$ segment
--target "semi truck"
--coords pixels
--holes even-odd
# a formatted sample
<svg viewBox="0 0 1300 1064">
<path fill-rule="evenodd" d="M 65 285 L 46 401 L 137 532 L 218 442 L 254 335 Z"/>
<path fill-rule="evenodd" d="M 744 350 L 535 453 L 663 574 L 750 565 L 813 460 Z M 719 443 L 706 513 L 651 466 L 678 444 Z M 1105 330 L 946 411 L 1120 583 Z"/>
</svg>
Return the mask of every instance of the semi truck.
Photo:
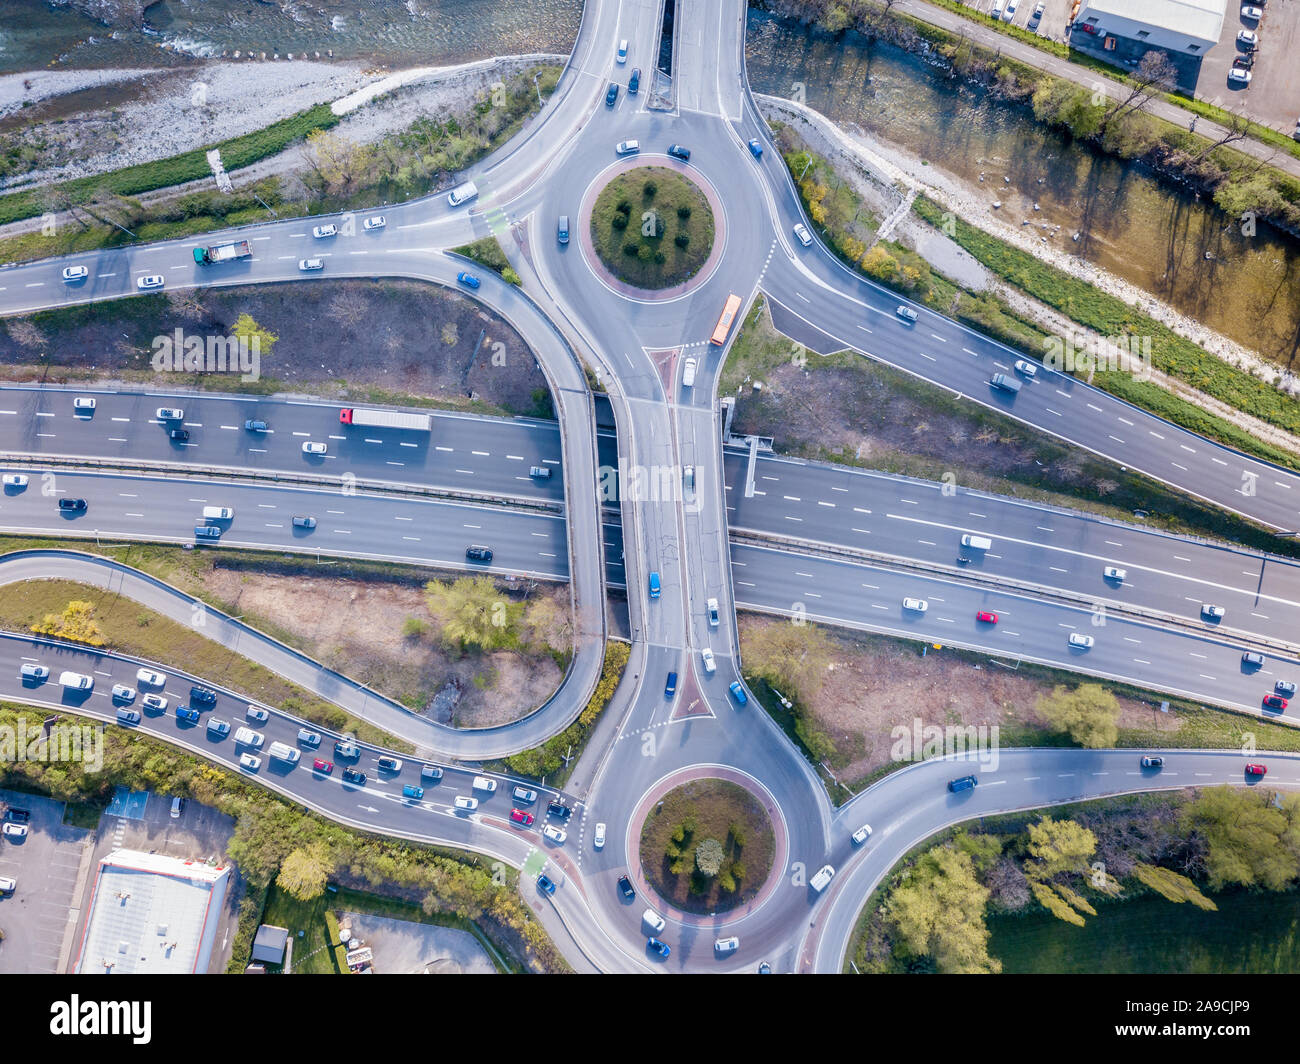
<svg viewBox="0 0 1300 1064">
<path fill-rule="evenodd" d="M 376 410 L 345 408 L 340 411 L 339 422 L 344 425 L 381 427 L 416 430 L 428 432 L 432 429 L 432 415 L 389 410 Z"/>
<path fill-rule="evenodd" d="M 245 239 L 212 246 L 195 248 L 193 254 L 196 263 L 202 265 L 209 265 L 252 257 L 251 243 Z"/>
</svg>

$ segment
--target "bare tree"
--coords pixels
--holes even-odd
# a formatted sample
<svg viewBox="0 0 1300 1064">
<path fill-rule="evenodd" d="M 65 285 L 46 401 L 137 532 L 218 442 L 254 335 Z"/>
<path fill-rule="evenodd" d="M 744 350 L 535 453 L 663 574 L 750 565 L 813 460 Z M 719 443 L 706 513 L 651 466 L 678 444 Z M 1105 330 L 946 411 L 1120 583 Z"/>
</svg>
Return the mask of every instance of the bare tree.
<svg viewBox="0 0 1300 1064">
<path fill-rule="evenodd" d="M 1167 91 L 1174 85 L 1177 75 L 1176 69 L 1164 51 L 1155 50 L 1145 53 L 1132 76 L 1129 93 L 1115 104 L 1101 119 L 1098 132 L 1103 135 L 1110 123 L 1132 112 L 1141 110 L 1152 97 L 1159 93 Z"/>
<path fill-rule="evenodd" d="M 1228 121 L 1223 125 L 1225 132 L 1219 139 L 1207 143 L 1205 147 L 1194 156 L 1189 159 L 1189 163 L 1194 164 L 1206 157 L 1209 153 L 1218 148 L 1245 139 L 1249 130 L 1250 122 L 1245 115 L 1234 112 L 1228 112 Z"/>
</svg>

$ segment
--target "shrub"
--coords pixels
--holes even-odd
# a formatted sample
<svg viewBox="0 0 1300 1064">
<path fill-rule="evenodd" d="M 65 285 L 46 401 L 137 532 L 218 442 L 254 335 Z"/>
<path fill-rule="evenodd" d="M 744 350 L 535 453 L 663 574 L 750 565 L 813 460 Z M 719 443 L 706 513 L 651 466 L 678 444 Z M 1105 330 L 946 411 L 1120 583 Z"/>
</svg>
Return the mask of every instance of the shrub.
<svg viewBox="0 0 1300 1064">
<path fill-rule="evenodd" d="M 691 207 L 688 205 L 682 205 L 677 208 L 677 213 L 678 217 L 684 220 L 690 218 L 692 211 Z"/>
<path fill-rule="evenodd" d="M 643 193 L 645 197 L 652 198 L 657 194 L 657 184 L 651 180 L 647 180 L 643 186 Z"/>
<path fill-rule="evenodd" d="M 629 241 L 623 245 L 624 254 L 630 257 L 638 257 L 641 249 L 639 244 L 635 242 Z"/>
<path fill-rule="evenodd" d="M 685 233 L 680 233 L 675 236 L 674 241 L 675 245 L 680 248 L 685 249 L 689 246 L 690 240 L 689 235 Z"/>
<path fill-rule="evenodd" d="M 663 251 L 656 250 L 653 257 L 655 264 L 660 265 L 664 265 L 666 262 L 666 256 Z"/>
<path fill-rule="evenodd" d="M 626 215 L 630 215 L 632 208 L 631 202 L 623 198 L 616 206 L 616 211 Z"/>
<path fill-rule="evenodd" d="M 628 224 L 628 216 L 623 213 L 616 212 L 611 219 L 611 223 L 614 229 L 618 230 L 622 230 L 626 228 Z"/>
</svg>

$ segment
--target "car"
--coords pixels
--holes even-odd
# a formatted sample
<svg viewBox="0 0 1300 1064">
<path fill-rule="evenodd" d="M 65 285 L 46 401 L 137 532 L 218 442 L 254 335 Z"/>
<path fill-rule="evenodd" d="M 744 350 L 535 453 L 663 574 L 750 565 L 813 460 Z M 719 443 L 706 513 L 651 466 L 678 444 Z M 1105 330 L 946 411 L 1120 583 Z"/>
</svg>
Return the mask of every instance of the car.
<svg viewBox="0 0 1300 1064">
<path fill-rule="evenodd" d="M 481 790 L 490 794 L 496 792 L 498 785 L 497 780 L 485 776 L 477 775 L 472 780 L 472 789 Z"/>
<path fill-rule="evenodd" d="M 1163 757 L 1157 756 L 1143 756 L 1140 761 L 1140 768 L 1149 769 L 1153 768 L 1158 769 L 1163 767 L 1164 761 Z"/>
<path fill-rule="evenodd" d="M 334 767 L 334 763 L 320 758 L 313 759 L 312 767 L 314 771 L 327 775 L 332 774 Z"/>
<path fill-rule="evenodd" d="M 717 598 L 709 598 L 706 603 L 709 625 L 712 627 L 718 627 L 719 623 L 719 604 Z"/>
<path fill-rule="evenodd" d="M 92 397 L 76 397 L 73 404 L 74 410 L 79 411 L 85 410 L 93 412 L 96 408 L 96 399 Z"/>
<path fill-rule="evenodd" d="M 748 148 L 754 158 L 759 159 L 762 157 L 763 152 L 763 148 L 760 142 L 756 139 L 752 139 L 748 141 Z"/>
<path fill-rule="evenodd" d="M 306 441 L 301 446 L 302 454 L 312 456 L 327 454 L 327 444 L 315 441 Z"/>
<path fill-rule="evenodd" d="M 669 146 L 667 150 L 667 154 L 684 162 L 689 162 L 691 155 L 690 150 L 679 144 L 674 143 Z"/>
<path fill-rule="evenodd" d="M 4 488 L 24 488 L 28 485 L 29 479 L 27 475 L 19 474 L 5 474 L 2 479 Z"/>
<path fill-rule="evenodd" d="M 171 420 L 184 421 L 184 412 L 182 408 L 175 408 L 161 407 L 156 409 L 156 419 L 160 421 L 167 421 Z"/>
<path fill-rule="evenodd" d="M 461 284 L 472 289 L 478 289 L 481 284 L 480 279 L 476 276 L 465 271 L 462 271 L 457 273 L 457 281 Z"/>
<path fill-rule="evenodd" d="M 377 766 L 380 771 L 396 774 L 400 772 L 404 762 L 399 758 L 389 755 L 385 755 L 378 758 Z"/>
<path fill-rule="evenodd" d="M 812 235 L 803 223 L 798 223 L 793 226 L 792 232 L 802 245 L 806 247 L 811 245 L 813 241 Z"/>
<path fill-rule="evenodd" d="M 652 571 L 649 575 L 648 585 L 650 598 L 655 599 L 659 598 L 661 594 L 661 583 L 660 574 L 656 571 Z"/>
<path fill-rule="evenodd" d="M 539 794 L 534 790 L 521 786 L 515 786 L 512 792 L 512 796 L 514 800 L 522 803 L 529 804 L 536 803 Z"/>
<path fill-rule="evenodd" d="M 605 99 L 606 106 L 612 108 L 616 103 L 619 91 L 619 86 L 615 83 L 611 82 L 608 87 Z"/>
<path fill-rule="evenodd" d="M 1109 580 L 1113 580 L 1119 583 L 1123 583 L 1126 578 L 1126 570 L 1113 566 L 1106 566 L 1103 570 L 1103 578 Z"/>
<path fill-rule="evenodd" d="M 772 968 L 770 963 L 766 961 L 760 963 L 757 969 L 757 974 L 772 974 Z"/>
<path fill-rule="evenodd" d="M 923 613 L 928 610 L 928 603 L 926 600 L 912 597 L 906 597 L 902 599 L 902 605 L 903 609 L 916 612 Z"/>
<path fill-rule="evenodd" d="M 344 781 L 356 785 L 364 785 L 367 777 L 365 773 L 353 767 L 346 767 L 341 774 Z"/>
<path fill-rule="evenodd" d="M 0 877 L 0 893 L 12 894 L 16 889 L 16 880 L 11 877 Z"/>
<path fill-rule="evenodd" d="M 492 562 L 493 553 L 490 548 L 483 546 L 472 546 L 466 549 L 467 560 L 488 563 Z"/>
<path fill-rule="evenodd" d="M 26 823 L 30 821 L 31 812 L 29 809 L 12 806 L 6 810 L 5 816 L 5 820 L 17 823 Z"/>
<path fill-rule="evenodd" d="M 630 879 L 627 875 L 621 875 L 616 882 L 621 895 L 626 900 L 635 900 L 636 894 Z"/>
<path fill-rule="evenodd" d="M 701 654 L 702 660 L 706 673 L 712 674 L 716 668 L 714 656 L 711 648 L 706 647 L 701 650 Z"/>
<path fill-rule="evenodd" d="M 1241 30 L 1237 35 L 1237 43 L 1247 50 L 1253 50 L 1258 46 L 1259 40 L 1257 31 Z"/>
<path fill-rule="evenodd" d="M 1041 20 L 1045 10 L 1045 2 L 1038 2 L 1030 16 L 1029 22 L 1035 22 Z"/>
<path fill-rule="evenodd" d="M 62 272 L 62 279 L 64 283 L 70 283 L 87 278 L 89 273 L 88 267 L 82 265 L 65 267 Z"/>
<path fill-rule="evenodd" d="M 1245 773 L 1250 776 L 1260 777 L 1266 775 L 1268 769 L 1264 765 L 1257 763 L 1247 763 L 1245 766 Z"/>
<path fill-rule="evenodd" d="M 1071 632 L 1068 637 L 1068 644 L 1071 648 L 1088 649 L 1094 647 L 1094 636 Z"/>
<path fill-rule="evenodd" d="M 333 224 L 326 224 L 313 227 L 313 237 L 319 239 L 337 236 L 337 227 Z"/>
<path fill-rule="evenodd" d="M 552 476 L 552 471 L 549 467 L 541 466 L 531 466 L 529 472 L 529 476 L 536 479 L 545 479 L 549 480 Z"/>
<path fill-rule="evenodd" d="M 632 139 L 619 142 L 616 146 L 616 153 L 620 155 L 634 154 L 639 152 L 639 142 L 635 139 Z"/>
<path fill-rule="evenodd" d="M 173 819 L 178 819 L 183 811 L 185 804 L 185 798 L 177 796 L 173 798 L 170 811 L 170 817 Z"/>
<path fill-rule="evenodd" d="M 143 706 L 148 709 L 158 712 L 165 712 L 170 700 L 166 698 L 154 693 L 144 694 L 141 700 Z"/>
<path fill-rule="evenodd" d="M 1235 65 L 1228 71 L 1228 81 L 1248 85 L 1251 81 L 1252 77 L 1252 73 L 1249 69 Z"/>
<path fill-rule="evenodd" d="M 367 231 L 372 231 L 382 229 L 386 227 L 386 217 L 382 215 L 377 215 L 366 218 L 363 222 L 363 228 Z"/>
<path fill-rule="evenodd" d="M 259 433 L 265 433 L 269 431 L 269 425 L 265 420 L 257 419 L 249 419 L 244 422 L 244 430 Z"/>
<path fill-rule="evenodd" d="M 899 305 L 896 309 L 896 316 L 910 324 L 914 324 L 918 321 L 919 315 L 915 309 L 904 305 Z"/>
<path fill-rule="evenodd" d="M 437 766 L 425 764 L 421 769 L 421 778 L 435 782 L 441 781 L 444 775 L 444 770 Z"/>
<path fill-rule="evenodd" d="M 424 788 L 417 785 L 408 784 L 403 786 L 402 797 L 417 801 L 422 800 L 424 793 Z"/>
<path fill-rule="evenodd" d="M 606 840 L 606 824 L 603 822 L 598 822 L 595 826 L 593 838 L 593 848 L 598 850 L 604 847 Z"/>
<path fill-rule="evenodd" d="M 996 612 L 984 611 L 978 611 L 976 615 L 977 622 L 996 624 L 998 623 L 998 615 Z"/>
<path fill-rule="evenodd" d="M 653 909 L 648 908 L 642 914 L 643 922 L 655 932 L 662 932 L 666 926 L 666 922 L 665 918 L 656 913 Z"/>
<path fill-rule="evenodd" d="M 169 438 L 175 442 L 185 442 L 189 440 L 190 436 L 189 430 L 182 428 L 174 428 L 169 431 Z"/>
<path fill-rule="evenodd" d="M 85 499 L 79 498 L 62 498 L 58 500 L 58 509 L 62 512 L 78 513 L 83 512 L 87 509 L 87 504 Z"/>
<path fill-rule="evenodd" d="M 166 682 L 166 676 L 160 672 L 146 668 L 141 668 L 136 671 L 137 686 L 164 687 Z"/>
<path fill-rule="evenodd" d="M 200 722 L 201 716 L 199 711 L 189 706 L 184 706 L 178 705 L 176 708 L 176 715 L 177 719 L 192 724 L 196 724 Z"/>
<path fill-rule="evenodd" d="M 619 43 L 616 56 L 617 62 L 621 64 L 626 62 L 628 55 L 628 39 L 622 39 Z"/>
<path fill-rule="evenodd" d="M 1240 11 L 1240 15 L 1242 19 L 1254 21 L 1259 21 L 1263 16 L 1263 11 L 1261 7 L 1253 6 L 1243 6 Z"/>
<path fill-rule="evenodd" d="M 1002 15 L 1002 19 L 1009 22 L 1013 19 L 1016 8 L 1017 0 L 1007 0 L 1006 7 Z"/>
<path fill-rule="evenodd" d="M 210 706 L 215 704 L 217 700 L 217 693 L 213 690 L 206 687 L 196 685 L 191 687 L 189 698 L 190 703 Z M 265 720 L 265 716 L 261 718 L 252 718 Z"/>
<path fill-rule="evenodd" d="M 1211 619 L 1220 619 L 1224 616 L 1226 611 L 1224 607 L 1210 604 L 1202 604 L 1201 611 L 1202 616 Z"/>
<path fill-rule="evenodd" d="M 693 494 L 695 490 L 695 467 L 692 465 L 686 465 L 683 469 L 683 485 L 684 491 Z"/>
<path fill-rule="evenodd" d="M 256 771 L 260 769 L 261 763 L 261 758 L 251 753 L 242 753 L 239 758 L 239 763 L 242 768 L 251 771 Z"/>
<path fill-rule="evenodd" d="M 314 529 L 317 525 L 317 520 L 314 516 L 306 515 L 294 515 L 292 518 L 292 524 L 294 528 L 300 528 L 308 530 Z"/>
<path fill-rule="evenodd" d="M 323 738 L 320 733 L 306 728 L 300 728 L 297 734 L 297 741 L 302 745 L 312 747 L 319 747 Z"/>
<path fill-rule="evenodd" d="M 17 839 L 25 839 L 29 830 L 26 824 L 21 824 L 6 822 L 3 826 L 3 835 L 10 838 Z"/>
<path fill-rule="evenodd" d="M 635 95 L 638 93 L 641 74 L 640 68 L 634 68 L 628 82 L 627 91 L 629 95 Z"/>
<path fill-rule="evenodd" d="M 739 946 L 739 938 L 735 935 L 722 938 L 716 939 L 714 945 L 715 954 L 724 955 L 736 951 Z"/>
<path fill-rule="evenodd" d="M 1275 682 L 1275 691 L 1278 693 L 1288 697 L 1295 696 L 1297 689 L 1296 683 L 1289 681 L 1279 680 Z"/>
<path fill-rule="evenodd" d="M 94 680 L 92 676 L 71 671 L 62 671 L 58 682 L 65 688 L 72 691 L 89 691 L 93 688 Z"/>
<path fill-rule="evenodd" d="M 670 671 L 667 676 L 665 687 L 665 697 L 670 698 L 675 694 L 677 682 L 677 673 L 674 671 Z"/>
<path fill-rule="evenodd" d="M 360 751 L 356 744 L 348 740 L 339 740 L 335 742 L 334 751 L 337 758 L 353 759 L 360 756 Z"/>
<path fill-rule="evenodd" d="M 535 817 L 533 813 L 516 808 L 512 808 L 510 815 L 511 820 L 516 823 L 522 824 L 525 826 L 530 826 L 534 823 Z"/>
<path fill-rule="evenodd" d="M 301 259 L 298 264 L 300 271 L 306 272 L 323 270 L 324 263 L 323 259 L 317 258 Z"/>
<path fill-rule="evenodd" d="M 137 693 L 135 689 L 127 685 L 121 684 L 116 684 L 112 687 L 111 694 L 112 701 L 124 704 L 129 704 L 133 703 L 136 697 Z"/>
<path fill-rule="evenodd" d="M 562 245 L 568 245 L 570 238 L 569 215 L 562 215 L 558 217 L 557 226 L 557 242 Z"/>
<path fill-rule="evenodd" d="M 164 275 L 143 275 L 137 279 L 137 288 L 141 291 L 164 287 Z"/>
<path fill-rule="evenodd" d="M 993 2 L 989 12 L 989 17 L 995 20 L 1000 18 L 1002 11 L 1004 0 L 993 0 Z"/>
<path fill-rule="evenodd" d="M 548 802 L 547 811 L 549 815 L 555 816 L 561 820 L 567 822 L 571 817 L 573 809 L 557 799 Z"/>
<path fill-rule="evenodd" d="M 540 890 L 550 895 L 554 895 L 556 887 L 554 882 L 544 874 L 537 875 L 537 884 Z"/>
<path fill-rule="evenodd" d="M 1243 652 L 1241 660 L 1243 667 L 1248 667 L 1260 668 L 1264 663 L 1264 656 L 1256 652 Z"/>
<path fill-rule="evenodd" d="M 1267 708 L 1278 710 L 1286 710 L 1288 706 L 1288 700 L 1280 695 L 1274 694 L 1267 694 L 1263 700 L 1263 705 Z"/>
<path fill-rule="evenodd" d="M 265 738 L 264 734 L 249 728 L 242 726 L 236 730 L 234 737 L 234 742 L 238 745 L 242 745 L 254 747 L 260 747 L 263 745 Z"/>
<path fill-rule="evenodd" d="M 671 952 L 671 947 L 657 938 L 651 937 L 647 939 L 647 947 L 656 953 L 662 958 L 668 957 Z"/>
<path fill-rule="evenodd" d="M 227 721 L 215 718 L 209 718 L 207 725 L 207 731 L 212 734 L 223 737 L 230 733 L 231 724 Z"/>
<path fill-rule="evenodd" d="M 854 845 L 861 845 L 872 835 L 872 829 L 870 825 L 865 824 L 852 833 L 851 840 Z"/>
<path fill-rule="evenodd" d="M 739 681 L 733 681 L 729 686 L 729 691 L 736 701 L 737 705 L 742 706 L 746 705 L 748 700 L 747 695 L 742 685 Z"/>
<path fill-rule="evenodd" d="M 29 663 L 25 663 L 20 668 L 20 677 L 25 680 L 43 681 L 48 678 L 50 671 L 48 667 L 41 665 Z M 134 691 L 131 696 L 134 697 Z"/>
<path fill-rule="evenodd" d="M 477 809 L 478 805 L 478 800 L 472 797 L 464 796 L 457 796 L 454 800 L 454 807 L 459 810 L 464 810 L 471 811 Z"/>
<path fill-rule="evenodd" d="M 829 885 L 835 873 L 835 869 L 832 865 L 828 864 L 821 867 L 812 877 L 809 882 L 809 885 L 815 892 L 820 893 Z"/>
<path fill-rule="evenodd" d="M 950 792 L 955 793 L 973 789 L 977 786 L 977 778 L 973 775 L 968 775 L 948 781 L 947 787 Z"/>
<path fill-rule="evenodd" d="M 261 723 L 265 723 L 269 718 L 269 712 L 266 708 L 258 706 L 254 704 L 248 704 L 246 711 L 246 719 Z"/>
<path fill-rule="evenodd" d="M 1013 365 L 1014 370 L 1029 380 L 1035 379 L 1037 372 L 1037 366 L 1031 362 L 1021 359 L 1015 361 Z"/>
</svg>

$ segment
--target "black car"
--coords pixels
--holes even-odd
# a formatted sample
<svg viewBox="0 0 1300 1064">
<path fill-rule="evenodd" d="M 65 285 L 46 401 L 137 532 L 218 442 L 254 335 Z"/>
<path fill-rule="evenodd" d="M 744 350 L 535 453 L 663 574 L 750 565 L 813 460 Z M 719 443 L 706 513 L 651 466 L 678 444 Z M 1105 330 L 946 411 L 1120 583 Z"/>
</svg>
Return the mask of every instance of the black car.
<svg viewBox="0 0 1300 1064">
<path fill-rule="evenodd" d="M 192 686 L 190 694 L 190 704 L 214 705 L 217 700 L 217 693 L 211 689 L 200 686 Z"/>
<path fill-rule="evenodd" d="M 671 156 L 685 162 L 689 162 L 691 155 L 690 150 L 683 146 L 678 144 L 672 144 L 667 148 L 667 153 Z"/>
<path fill-rule="evenodd" d="M 563 821 L 567 822 L 570 818 L 572 814 L 572 808 L 557 800 L 553 800 L 548 803 L 547 810 L 550 815 L 554 816 Z"/>
<path fill-rule="evenodd" d="M 640 68 L 634 68 L 627 86 L 628 95 L 635 95 L 638 93 L 641 74 Z"/>
<path fill-rule="evenodd" d="M 627 900 L 635 900 L 636 894 L 629 877 L 627 875 L 619 876 L 618 882 L 618 887 L 623 898 Z"/>
<path fill-rule="evenodd" d="M 175 428 L 170 431 L 169 436 L 172 441 L 181 442 L 189 441 L 190 435 L 189 430 L 182 428 Z"/>
<path fill-rule="evenodd" d="M 619 86 L 615 83 L 610 83 L 606 95 L 605 102 L 607 107 L 613 107 L 616 103 L 619 91 Z"/>
<path fill-rule="evenodd" d="M 360 785 L 364 785 L 366 781 L 366 774 L 352 767 L 348 767 L 343 770 L 342 775 L 342 779 L 346 782 Z"/>
<path fill-rule="evenodd" d="M 87 508 L 87 504 L 85 499 L 79 498 L 62 498 L 58 500 L 58 507 L 60 511 L 67 512 L 84 512 Z"/>
<path fill-rule="evenodd" d="M 466 549 L 466 556 L 468 560 L 486 563 L 491 563 L 494 554 L 490 548 L 483 546 L 472 546 Z"/>
</svg>

